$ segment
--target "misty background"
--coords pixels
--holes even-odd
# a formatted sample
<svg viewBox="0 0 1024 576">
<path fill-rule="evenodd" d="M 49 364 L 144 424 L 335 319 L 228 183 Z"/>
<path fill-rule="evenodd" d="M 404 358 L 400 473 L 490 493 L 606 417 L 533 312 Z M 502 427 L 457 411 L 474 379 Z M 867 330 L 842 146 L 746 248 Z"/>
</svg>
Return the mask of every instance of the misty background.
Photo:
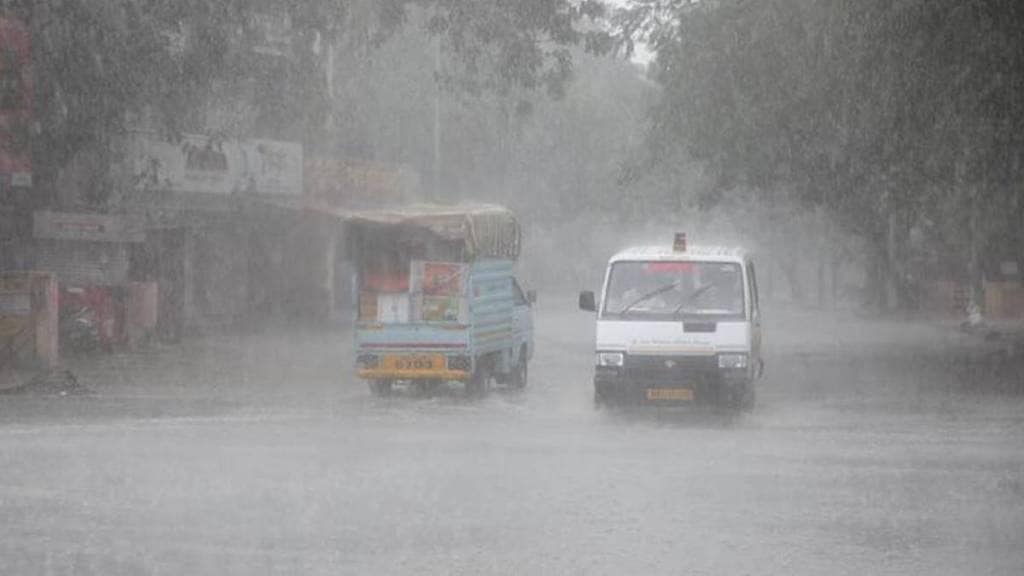
<svg viewBox="0 0 1024 576">
<path fill-rule="evenodd" d="M 312 2 L 8 1 L 5 10 L 26 20 L 35 39 L 34 194 L 14 200 L 14 210 L 128 211 L 139 174 L 117 169 L 135 132 L 175 144 L 188 134 L 202 134 L 214 142 L 267 137 L 301 144 L 304 161 L 342 158 L 401 175 L 402 186 L 338 189 L 330 201 L 337 207 L 369 207 L 415 201 L 504 203 L 517 211 L 525 227 L 524 274 L 532 284 L 568 288 L 595 287 L 608 254 L 635 241 L 664 241 L 674 230 L 687 230 L 696 243 L 739 243 L 758 255 L 768 300 L 817 307 L 843 306 L 944 312 L 984 303 L 984 281 L 1019 275 L 1024 205 L 1021 201 L 1021 8 L 1014 2 L 837 1 L 595 2 L 316 1 Z M 13 221 L 5 252 L 10 261 L 25 227 Z"/>
</svg>

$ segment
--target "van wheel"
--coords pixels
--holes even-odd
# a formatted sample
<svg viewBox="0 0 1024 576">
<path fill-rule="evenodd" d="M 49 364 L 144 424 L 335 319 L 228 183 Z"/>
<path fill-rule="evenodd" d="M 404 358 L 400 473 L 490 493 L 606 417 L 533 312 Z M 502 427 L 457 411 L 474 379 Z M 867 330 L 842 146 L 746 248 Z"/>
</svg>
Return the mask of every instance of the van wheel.
<svg viewBox="0 0 1024 576">
<path fill-rule="evenodd" d="M 753 383 L 751 382 L 741 388 L 729 391 L 725 397 L 726 407 L 733 410 L 749 412 L 753 410 L 756 399 Z"/>
<path fill-rule="evenodd" d="M 390 380 L 372 380 L 368 382 L 370 390 L 374 395 L 380 397 L 387 396 L 391 394 L 393 382 Z"/>
<path fill-rule="evenodd" d="M 745 389 L 740 400 L 740 409 L 747 412 L 753 411 L 756 403 L 756 395 L 753 383 L 750 383 Z"/>
<path fill-rule="evenodd" d="M 509 380 L 509 386 L 514 389 L 524 389 L 528 383 L 528 361 L 526 353 L 524 349 L 520 354 L 518 363 Z"/>
</svg>

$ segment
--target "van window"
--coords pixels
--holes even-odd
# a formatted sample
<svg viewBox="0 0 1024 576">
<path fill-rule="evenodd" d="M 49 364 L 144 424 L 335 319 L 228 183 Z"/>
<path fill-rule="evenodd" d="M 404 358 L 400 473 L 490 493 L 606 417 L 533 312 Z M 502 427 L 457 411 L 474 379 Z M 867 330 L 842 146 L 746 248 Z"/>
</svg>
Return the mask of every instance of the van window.
<svg viewBox="0 0 1024 576">
<path fill-rule="evenodd" d="M 743 318 L 745 311 L 743 270 L 740 264 L 726 262 L 648 261 L 615 262 L 610 271 L 602 313 L 603 317 L 631 320 L 667 320 L 691 318 Z"/>
</svg>

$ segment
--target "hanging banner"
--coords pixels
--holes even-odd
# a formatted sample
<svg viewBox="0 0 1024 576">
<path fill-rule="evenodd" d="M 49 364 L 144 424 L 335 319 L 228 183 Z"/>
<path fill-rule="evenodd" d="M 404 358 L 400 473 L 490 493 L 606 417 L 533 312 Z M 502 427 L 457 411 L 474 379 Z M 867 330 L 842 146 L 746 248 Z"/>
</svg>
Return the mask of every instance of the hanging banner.
<svg viewBox="0 0 1024 576">
<path fill-rule="evenodd" d="M 467 264 L 461 263 L 422 261 L 413 261 L 411 269 L 411 284 L 413 292 L 418 295 L 418 318 L 424 322 L 458 322 L 464 320 L 467 316 L 465 295 L 467 290 L 469 268 Z"/>
</svg>

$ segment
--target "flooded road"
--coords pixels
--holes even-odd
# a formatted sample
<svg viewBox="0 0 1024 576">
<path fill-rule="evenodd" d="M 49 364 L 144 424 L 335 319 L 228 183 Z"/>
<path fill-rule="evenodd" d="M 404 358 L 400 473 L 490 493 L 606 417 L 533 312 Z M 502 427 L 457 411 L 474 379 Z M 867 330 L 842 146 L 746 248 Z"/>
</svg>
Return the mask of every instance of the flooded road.
<svg viewBox="0 0 1024 576">
<path fill-rule="evenodd" d="M 538 344 L 529 387 L 523 392 L 496 391 L 480 401 L 465 400 L 455 388 L 427 397 L 401 391 L 391 398 L 372 398 L 362 384 L 342 377 L 349 361 L 346 335 L 327 332 L 280 339 L 272 335 L 248 336 L 242 349 L 156 350 L 134 358 L 115 358 L 75 372 L 95 393 L 81 397 L 0 397 L 0 572 L 7 574 L 380 574 L 399 573 L 600 574 L 1022 574 L 1024 562 L 1024 395 L 1000 389 L 969 391 L 963 375 L 940 363 L 943 343 L 905 330 L 838 333 L 822 322 L 798 318 L 776 324 L 755 412 L 740 415 L 704 410 L 599 410 L 591 406 L 592 317 L 571 311 L 567 300 L 550 303 L 538 316 Z"/>
</svg>

